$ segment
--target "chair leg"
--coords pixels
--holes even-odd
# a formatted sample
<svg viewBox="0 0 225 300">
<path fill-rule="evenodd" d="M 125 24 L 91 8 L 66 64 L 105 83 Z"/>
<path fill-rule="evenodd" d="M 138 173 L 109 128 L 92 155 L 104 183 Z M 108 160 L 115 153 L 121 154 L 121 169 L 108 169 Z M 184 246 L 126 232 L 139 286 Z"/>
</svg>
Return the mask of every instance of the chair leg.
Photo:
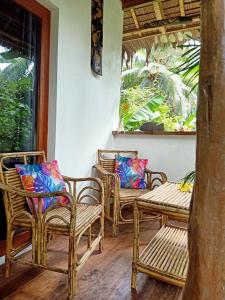
<svg viewBox="0 0 225 300">
<path fill-rule="evenodd" d="M 137 270 L 135 265 L 133 262 L 132 267 L 132 272 L 131 283 L 131 287 L 132 289 L 136 289 L 137 281 Z"/>
<path fill-rule="evenodd" d="M 114 238 L 118 236 L 119 228 L 118 219 L 119 221 L 119 213 L 120 207 L 117 203 L 117 202 L 116 198 L 114 201 L 113 210 L 113 236 Z"/>
<path fill-rule="evenodd" d="M 168 217 L 167 216 L 162 214 L 160 221 L 160 227 L 164 226 L 164 224 L 165 226 L 168 220 Z"/>
<path fill-rule="evenodd" d="M 49 237 L 52 235 L 46 232 L 48 231 L 45 229 L 43 229 L 43 246 L 42 251 L 43 249 L 42 262 L 41 262 L 45 267 L 47 263 L 47 245 L 49 241 Z"/>
<path fill-rule="evenodd" d="M 133 246 L 133 255 L 132 268 L 131 287 L 132 289 L 136 289 L 137 277 L 137 269 L 136 264 L 139 257 L 139 230 L 140 214 L 138 209 L 137 208 L 137 204 L 135 200 L 134 207 L 133 215 L 134 219 L 134 227 Z"/>
<path fill-rule="evenodd" d="M 8 255 L 6 255 L 5 258 L 5 278 L 8 278 L 10 275 L 10 261 Z"/>
<path fill-rule="evenodd" d="M 113 236 L 115 239 L 118 235 L 118 230 L 119 232 L 118 227 L 117 223 L 114 222 L 113 225 Z"/>
<path fill-rule="evenodd" d="M 103 239 L 103 237 L 102 237 L 99 243 L 99 252 L 102 253 L 103 251 L 104 244 Z"/>
<path fill-rule="evenodd" d="M 69 239 L 69 246 L 68 265 L 68 280 L 69 300 L 73 300 L 76 295 L 77 291 L 77 272 L 76 268 L 77 266 L 76 247 L 77 247 L 75 238 L 70 236 Z"/>
<path fill-rule="evenodd" d="M 7 232 L 6 250 L 5 261 L 5 276 L 7 279 L 10 275 L 10 265 L 11 265 L 10 261 L 12 245 L 12 238 L 13 234 L 11 228 L 12 227 L 8 225 Z"/>
<path fill-rule="evenodd" d="M 103 212 L 100 220 L 101 231 L 101 235 L 102 235 L 100 242 L 99 243 L 99 251 L 101 254 L 103 250 L 104 240 L 104 214 Z"/>
</svg>

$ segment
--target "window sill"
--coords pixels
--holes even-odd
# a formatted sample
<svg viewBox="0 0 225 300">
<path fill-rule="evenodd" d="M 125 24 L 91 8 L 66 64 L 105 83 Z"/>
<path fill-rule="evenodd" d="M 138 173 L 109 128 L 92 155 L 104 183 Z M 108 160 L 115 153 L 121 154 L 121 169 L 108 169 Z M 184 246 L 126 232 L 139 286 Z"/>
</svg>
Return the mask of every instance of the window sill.
<svg viewBox="0 0 225 300">
<path fill-rule="evenodd" d="M 121 135 L 153 135 L 158 136 L 167 135 L 171 136 L 175 135 L 190 136 L 194 136 L 196 135 L 196 131 L 175 131 L 171 132 L 161 131 L 127 131 L 112 131 L 112 133 L 114 136 Z"/>
</svg>

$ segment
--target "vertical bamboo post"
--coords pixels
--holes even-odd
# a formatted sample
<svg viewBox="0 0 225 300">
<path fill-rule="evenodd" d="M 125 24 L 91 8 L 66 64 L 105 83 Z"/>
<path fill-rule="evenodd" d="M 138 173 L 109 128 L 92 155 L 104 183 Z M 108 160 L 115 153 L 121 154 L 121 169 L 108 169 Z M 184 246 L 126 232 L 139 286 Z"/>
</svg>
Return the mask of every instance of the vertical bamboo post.
<svg viewBox="0 0 225 300">
<path fill-rule="evenodd" d="M 183 300 L 206 300 L 208 299 L 225 300 L 225 182 L 224 178 L 225 170 L 225 0 L 201 0 L 202 12 L 201 18 L 202 24 L 201 30 L 202 44 L 200 70 L 200 94 L 198 111 L 197 138 L 196 184 L 191 209 L 189 232 L 189 243 L 190 263 Z"/>
</svg>

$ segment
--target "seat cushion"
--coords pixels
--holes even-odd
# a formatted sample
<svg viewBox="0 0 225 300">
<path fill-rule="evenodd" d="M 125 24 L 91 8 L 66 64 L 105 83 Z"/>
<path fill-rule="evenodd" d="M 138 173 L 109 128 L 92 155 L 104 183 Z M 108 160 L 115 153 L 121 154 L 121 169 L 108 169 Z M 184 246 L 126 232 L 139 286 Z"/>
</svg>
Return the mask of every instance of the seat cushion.
<svg viewBox="0 0 225 300">
<path fill-rule="evenodd" d="M 96 218 L 96 217 L 100 215 L 103 209 L 101 205 L 78 204 L 77 204 L 77 209 L 76 228 L 76 232 L 78 232 L 82 230 L 82 229 L 86 227 L 86 225 L 92 223 Z M 52 210 L 47 213 L 46 219 L 47 223 L 48 221 L 51 217 L 56 216 L 56 217 L 56 218 L 51 219 L 49 222 L 49 229 L 57 228 L 58 229 L 67 230 L 69 229 L 70 219 L 70 212 L 67 208 L 63 207 L 59 207 L 57 208 Z M 66 223 L 61 219 L 57 217 L 57 216 L 62 217 L 66 222 Z"/>
</svg>

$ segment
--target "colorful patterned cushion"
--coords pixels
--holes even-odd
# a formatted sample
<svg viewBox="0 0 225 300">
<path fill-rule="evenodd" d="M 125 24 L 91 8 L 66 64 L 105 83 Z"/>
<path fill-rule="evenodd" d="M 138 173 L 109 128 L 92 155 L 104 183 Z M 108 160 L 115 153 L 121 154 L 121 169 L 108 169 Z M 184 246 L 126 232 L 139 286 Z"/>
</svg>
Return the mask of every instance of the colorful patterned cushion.
<svg viewBox="0 0 225 300">
<path fill-rule="evenodd" d="M 149 160 L 145 159 L 134 159 L 127 157 L 123 157 L 118 155 L 115 159 L 115 174 L 116 172 L 118 174 L 120 178 L 121 188 L 144 189 L 148 186 L 144 180 L 144 171 Z"/>
<path fill-rule="evenodd" d="M 38 164 L 34 164 L 30 165 L 26 164 L 20 165 L 19 164 L 15 165 L 17 171 L 21 177 L 22 183 L 24 188 L 27 192 L 31 192 L 48 193 L 56 191 L 66 191 L 66 187 L 62 176 L 59 171 L 57 162 L 58 161 L 54 160 L 48 163 Z M 68 199 L 62 196 L 58 196 L 56 197 L 50 197 L 42 198 L 42 212 L 44 213 L 45 211 L 51 204 L 56 203 L 68 204 Z M 36 211 L 38 207 L 38 198 L 33 198 L 34 203 Z M 30 199 L 27 199 L 30 208 L 33 213 L 33 207 Z"/>
</svg>

